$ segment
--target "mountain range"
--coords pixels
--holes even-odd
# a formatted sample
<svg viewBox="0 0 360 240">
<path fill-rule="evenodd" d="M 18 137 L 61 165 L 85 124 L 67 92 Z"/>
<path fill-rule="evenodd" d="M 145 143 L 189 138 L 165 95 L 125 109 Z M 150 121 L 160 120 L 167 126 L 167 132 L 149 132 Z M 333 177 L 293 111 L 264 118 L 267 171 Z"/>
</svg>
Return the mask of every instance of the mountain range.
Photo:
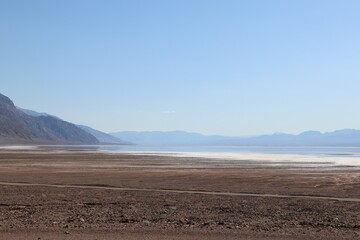
<svg viewBox="0 0 360 240">
<path fill-rule="evenodd" d="M 31 116 L 18 109 L 10 99 L 0 93 L 0 143 L 44 143 L 48 144 L 55 143 L 63 144 L 67 143 L 72 144 L 98 144 L 99 142 L 95 137 L 70 123 L 50 116 Z"/>
<path fill-rule="evenodd" d="M 0 94 L 0 144 L 89 144 L 93 145 L 102 144 L 127 144 L 150 145 L 206 145 L 239 146 L 345 146 L 360 146 L 360 130 L 350 129 L 346 129 L 323 133 L 316 131 L 307 131 L 297 135 L 293 134 L 279 133 L 274 134 L 249 137 L 242 137 L 220 136 L 217 135 L 209 136 L 201 134 L 182 131 L 171 131 L 167 132 L 155 131 L 142 132 L 130 131 L 117 132 L 108 134 L 84 125 L 77 125 L 63 120 L 55 116 L 45 113 L 41 113 L 31 110 L 23 109 L 15 106 L 13 102 L 6 96 Z"/>
<path fill-rule="evenodd" d="M 215 136 L 208 136 L 198 133 L 189 132 L 183 131 L 170 131 L 166 132 L 158 131 L 147 131 L 143 132 L 131 131 L 124 131 L 120 132 L 110 133 L 112 135 L 119 138 L 124 139 L 138 145 L 226 145 L 231 144 L 233 140 L 240 140 L 244 138 L 239 137 Z"/>
<path fill-rule="evenodd" d="M 323 133 L 316 131 L 307 131 L 297 135 L 282 133 L 249 137 L 212 136 L 208 136 L 197 133 L 192 133 L 181 131 L 162 132 L 158 131 L 142 132 L 126 131 L 111 133 L 114 136 L 131 142 L 135 144 L 146 145 L 201 145 L 236 146 L 290 146 L 360 146 L 360 130 L 350 129 L 344 129 L 331 132 Z"/>
<path fill-rule="evenodd" d="M 23 109 L 15 106 L 11 99 L 1 94 L 0 95 L 0 143 L 3 144 L 82 144 L 88 144 L 92 145 L 97 144 L 130 144 L 113 136 L 101 132 L 86 126 L 82 126 L 67 122 L 59 118 L 46 113 L 39 113 L 35 111 Z"/>
<path fill-rule="evenodd" d="M 114 144 L 127 145 L 131 145 L 134 143 L 130 143 L 132 142 L 122 140 L 116 137 L 106 133 L 100 131 L 87 126 L 81 125 L 75 125 L 78 127 L 96 137 L 99 142 L 103 144 Z"/>
</svg>

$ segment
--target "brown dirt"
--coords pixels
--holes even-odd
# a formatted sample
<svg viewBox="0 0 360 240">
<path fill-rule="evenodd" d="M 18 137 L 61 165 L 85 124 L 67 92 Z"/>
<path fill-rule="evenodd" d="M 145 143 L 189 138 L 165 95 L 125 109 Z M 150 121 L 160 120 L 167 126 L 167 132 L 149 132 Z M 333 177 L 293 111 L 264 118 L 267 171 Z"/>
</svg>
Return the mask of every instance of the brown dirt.
<svg viewBox="0 0 360 240">
<path fill-rule="evenodd" d="M 0 186 L 0 239 L 199 239 L 360 239 L 360 204 L 355 202 L 343 202 L 330 200 L 228 196 L 162 192 L 116 191 L 105 189 L 86 189 L 60 188 L 41 186 Z M 235 167 L 216 168 L 210 164 L 208 168 L 200 163 L 202 159 L 187 159 L 153 156 L 137 156 L 125 154 L 112 155 L 77 151 L 57 152 L 6 150 L 0 150 L 0 182 L 13 182 L 125 187 L 133 188 L 189 190 L 203 191 L 259 193 L 360 198 L 360 171 L 353 169 L 347 169 L 332 171 L 322 171 L 311 169 L 262 168 L 258 166 L 238 163 Z"/>
</svg>

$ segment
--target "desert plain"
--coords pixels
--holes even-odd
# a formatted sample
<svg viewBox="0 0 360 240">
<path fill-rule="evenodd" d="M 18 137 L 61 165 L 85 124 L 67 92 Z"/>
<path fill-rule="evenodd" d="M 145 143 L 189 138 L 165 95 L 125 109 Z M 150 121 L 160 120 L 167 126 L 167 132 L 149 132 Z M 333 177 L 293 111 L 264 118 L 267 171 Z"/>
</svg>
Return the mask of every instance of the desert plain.
<svg viewBox="0 0 360 240">
<path fill-rule="evenodd" d="M 241 160 L 223 160 L 219 158 L 143 153 L 114 153 L 84 150 L 68 150 L 33 148 L 1 148 L 0 153 L 0 240 L 23 239 L 99 239 L 278 239 L 360 239 L 360 168 L 351 166 L 329 167 L 277 164 L 270 164 L 245 158 Z"/>
</svg>

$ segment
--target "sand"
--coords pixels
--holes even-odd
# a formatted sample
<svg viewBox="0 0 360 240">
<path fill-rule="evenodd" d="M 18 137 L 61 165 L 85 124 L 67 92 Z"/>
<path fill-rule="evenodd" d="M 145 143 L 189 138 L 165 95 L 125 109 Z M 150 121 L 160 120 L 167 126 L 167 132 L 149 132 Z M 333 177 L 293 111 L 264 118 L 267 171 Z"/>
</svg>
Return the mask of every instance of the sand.
<svg viewBox="0 0 360 240">
<path fill-rule="evenodd" d="M 355 166 L 341 166 L 321 168 L 317 165 L 302 165 L 267 164 L 247 158 L 243 159 L 225 159 L 206 156 L 185 156 L 151 154 L 107 153 L 83 151 L 57 151 L 34 149 L 7 148 L 0 150 L 0 239 L 301 239 L 360 239 L 360 170 Z"/>
</svg>

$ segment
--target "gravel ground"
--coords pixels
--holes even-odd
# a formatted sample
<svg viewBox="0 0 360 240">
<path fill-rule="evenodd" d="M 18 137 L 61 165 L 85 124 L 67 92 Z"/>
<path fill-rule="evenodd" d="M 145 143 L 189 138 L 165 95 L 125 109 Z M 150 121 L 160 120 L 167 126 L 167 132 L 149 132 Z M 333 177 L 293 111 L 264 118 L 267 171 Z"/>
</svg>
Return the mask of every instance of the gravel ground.
<svg viewBox="0 0 360 240">
<path fill-rule="evenodd" d="M 164 239 L 328 239 L 360 239 L 360 203 L 328 200 L 205 195 L 199 194 L 131 191 L 118 191 L 102 189 L 86 189 L 60 188 L 41 186 L 0 186 L 0 239 Z M 300 192 L 314 194 L 318 191 L 319 195 L 341 197 L 356 197 L 360 194 L 358 171 L 336 172 L 292 171 L 284 169 L 245 170 L 240 168 L 228 170 L 204 169 L 191 171 L 180 169 L 169 169 L 165 167 L 161 170 L 133 167 L 109 169 L 94 167 L 90 168 L 78 167 L 76 161 L 95 159 L 93 155 L 86 153 L 32 155 L 14 152 L 0 155 L 0 181 L 5 182 L 17 182 L 86 185 L 157 188 L 243 192 L 272 193 L 291 194 Z M 59 161 L 60 156 L 65 161 L 73 161 L 72 168 L 35 166 L 36 161 L 47 162 Z M 117 155 L 118 162 L 130 157 Z M 134 157 L 137 163 L 145 160 L 140 157 Z M 97 160 L 101 163 L 101 155 L 96 155 Z M 16 164 L 9 166 L 12 158 Z M 299 176 L 303 176 L 297 183 L 296 179 Z"/>
</svg>

